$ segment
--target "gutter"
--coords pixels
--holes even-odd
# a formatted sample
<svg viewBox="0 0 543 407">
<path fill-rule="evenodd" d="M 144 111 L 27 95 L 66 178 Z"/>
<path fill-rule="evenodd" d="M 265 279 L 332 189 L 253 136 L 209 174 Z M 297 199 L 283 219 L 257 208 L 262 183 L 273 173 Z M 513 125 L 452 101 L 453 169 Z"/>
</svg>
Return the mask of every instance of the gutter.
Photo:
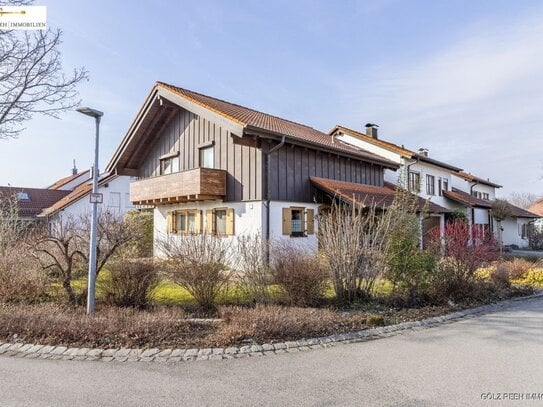
<svg viewBox="0 0 543 407">
<path fill-rule="evenodd" d="M 406 166 L 407 170 L 407 175 L 406 173 L 407 179 L 407 190 L 410 192 L 414 192 L 410 190 L 409 175 L 411 166 L 419 162 L 420 160 L 420 159 L 417 155 L 417 158 Z M 419 180 L 419 184 L 420 182 L 422 180 Z"/>
<path fill-rule="evenodd" d="M 266 212 L 266 243 L 269 242 L 270 236 L 270 212 L 271 190 L 269 180 L 270 176 L 269 171 L 269 155 L 278 150 L 284 146 L 287 137 L 283 134 L 280 143 L 275 146 L 265 153 L 265 167 L 264 172 L 266 179 L 266 198 L 265 202 Z M 266 262 L 269 264 L 270 257 L 269 252 L 269 248 L 266 244 Z"/>
</svg>

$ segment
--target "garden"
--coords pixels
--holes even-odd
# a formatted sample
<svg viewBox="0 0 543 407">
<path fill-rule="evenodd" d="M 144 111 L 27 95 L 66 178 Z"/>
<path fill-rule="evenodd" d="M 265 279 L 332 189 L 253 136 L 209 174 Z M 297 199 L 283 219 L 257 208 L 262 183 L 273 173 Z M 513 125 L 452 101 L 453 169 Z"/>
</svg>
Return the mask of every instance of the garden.
<svg viewBox="0 0 543 407">
<path fill-rule="evenodd" d="M 419 212 L 410 194 L 399 192 L 394 202 L 384 212 L 372 207 L 356 208 L 334 203 L 330 210 L 318 216 L 319 249 L 317 253 L 305 244 L 303 238 L 266 242 L 260 235 L 224 238 L 204 234 L 165 236 L 156 245 L 161 256 L 152 259 L 153 230 L 151 213 L 134 212 L 121 219 L 106 213 L 100 215 L 98 231 L 97 287 L 97 311 L 90 316 L 85 313 L 89 223 L 85 218 L 59 218 L 47 227 L 23 224 L 17 217 L 17 201 L 3 200 L 0 210 L 0 341 L 102 348 L 146 348 L 225 347 L 244 344 L 269 343 L 343 333 L 441 315 L 477 305 L 530 294 L 543 285 L 543 262 L 502 258 L 495 241 L 457 217 L 447 222 L 444 235 L 433 231 L 424 250 L 419 249 Z"/>
</svg>

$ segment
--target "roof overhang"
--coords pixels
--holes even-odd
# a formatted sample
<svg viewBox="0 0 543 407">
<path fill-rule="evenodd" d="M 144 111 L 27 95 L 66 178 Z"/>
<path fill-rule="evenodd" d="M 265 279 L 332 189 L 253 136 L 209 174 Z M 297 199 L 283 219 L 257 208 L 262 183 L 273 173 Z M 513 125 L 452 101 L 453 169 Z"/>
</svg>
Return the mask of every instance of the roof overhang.
<svg viewBox="0 0 543 407">
<path fill-rule="evenodd" d="M 181 96 L 164 87 L 161 83 L 157 83 L 148 95 L 107 166 L 106 172 L 114 172 L 120 175 L 137 175 L 137 169 L 141 161 L 158 139 L 157 135 L 170 121 L 180 108 L 190 111 L 195 114 L 217 123 L 230 132 L 241 137 L 243 136 L 244 124 L 203 106 L 195 101 Z"/>
</svg>

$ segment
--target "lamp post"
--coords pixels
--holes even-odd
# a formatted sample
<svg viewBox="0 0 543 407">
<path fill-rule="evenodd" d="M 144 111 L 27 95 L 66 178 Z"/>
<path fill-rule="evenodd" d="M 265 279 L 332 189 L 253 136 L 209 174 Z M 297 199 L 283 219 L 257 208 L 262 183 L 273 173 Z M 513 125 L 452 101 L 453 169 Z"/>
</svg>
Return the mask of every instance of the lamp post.
<svg viewBox="0 0 543 407">
<path fill-rule="evenodd" d="M 103 112 L 87 107 L 77 108 L 78 112 L 94 118 L 96 126 L 95 147 L 95 156 L 92 174 L 93 174 L 93 179 L 91 200 L 92 206 L 92 215 L 90 236 L 89 259 L 88 285 L 87 302 L 87 314 L 92 314 L 95 310 L 95 291 L 97 256 L 97 239 L 98 203 L 97 197 L 98 189 L 98 181 L 99 171 L 98 167 L 99 155 L 99 128 L 101 117 L 103 116 Z"/>
</svg>

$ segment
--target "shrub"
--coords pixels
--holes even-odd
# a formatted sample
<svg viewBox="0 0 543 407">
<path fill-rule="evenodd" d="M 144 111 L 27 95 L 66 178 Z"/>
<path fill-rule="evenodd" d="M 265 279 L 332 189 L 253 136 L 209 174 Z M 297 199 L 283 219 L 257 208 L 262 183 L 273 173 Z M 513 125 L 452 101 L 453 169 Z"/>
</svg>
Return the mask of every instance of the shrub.
<svg viewBox="0 0 543 407">
<path fill-rule="evenodd" d="M 361 207 L 351 208 L 341 204 L 334 204 L 329 212 L 319 215 L 319 222 L 318 235 L 320 246 L 320 250 L 330 270 L 331 279 L 339 302 L 352 303 L 360 299 L 365 300 L 372 296 L 375 283 L 379 277 L 383 275 L 386 268 L 386 261 L 387 235 L 392 226 L 391 217 L 385 214 L 381 216 L 377 213 L 374 207 Z"/>
<path fill-rule="evenodd" d="M 502 270 L 507 273 L 510 279 L 519 279 L 527 272 L 535 266 L 535 263 L 521 258 L 515 258 L 509 261 L 501 261 L 496 264 L 496 268 L 504 269 Z"/>
<path fill-rule="evenodd" d="M 150 293 L 158 284 L 159 280 L 157 271 L 154 262 L 147 260 L 121 258 L 108 263 L 108 269 L 109 273 L 100 280 L 99 284 L 99 288 L 108 304 L 126 307 L 144 308 L 148 305 Z"/>
<path fill-rule="evenodd" d="M 242 284 L 240 286 L 244 293 L 245 297 L 260 303 L 266 303 L 270 301 L 270 286 L 273 282 L 273 275 L 267 263 L 266 253 L 269 249 L 267 242 L 263 242 L 261 234 L 246 236 L 239 236 L 237 239 L 237 251 L 239 256 L 237 280 Z"/>
<path fill-rule="evenodd" d="M 385 325 L 385 321 L 383 315 L 371 314 L 366 317 L 366 324 L 371 327 L 379 326 L 383 326 Z"/>
<path fill-rule="evenodd" d="M 501 267 L 499 263 L 495 268 L 491 269 L 490 280 L 497 288 L 501 289 L 505 289 L 511 286 L 509 270 L 508 272 L 507 268 Z"/>
<path fill-rule="evenodd" d="M 230 307 L 223 307 L 219 308 L 219 314 L 223 321 L 221 328 L 210 340 L 211 344 L 218 345 L 226 345 L 250 339 L 261 343 L 269 340 L 286 339 L 291 339 L 332 334 L 341 331 L 348 331 L 361 328 L 365 326 L 366 319 L 362 315 L 341 316 L 331 310 L 325 309 L 286 307 L 269 305 L 258 305 L 254 308 Z"/>
<path fill-rule="evenodd" d="M 215 237 L 204 233 L 200 235 L 172 236 L 159 242 L 160 248 L 168 260 L 165 265 L 167 274 L 172 281 L 186 289 L 202 308 L 210 309 L 214 307 L 217 297 L 226 288 L 232 277 L 232 270 L 228 267 L 233 261 L 233 249 L 230 240 Z"/>
<path fill-rule="evenodd" d="M 543 267 L 538 267 L 529 270 L 523 275 L 519 278 L 513 280 L 511 281 L 515 284 L 535 287 L 543 287 Z"/>
<path fill-rule="evenodd" d="M 175 308 L 163 308 L 153 311 L 142 311 L 129 308 L 102 307 L 93 315 L 87 316 L 83 308 L 68 307 L 40 304 L 39 306 L 33 305 L 0 307 L 0 340 L 25 342 L 30 343 L 63 345 L 67 346 L 112 348 L 125 347 L 183 347 L 194 343 L 196 339 L 205 335 L 212 331 L 212 327 L 188 322 L 182 310 Z"/>
<path fill-rule="evenodd" d="M 324 262 L 316 256 L 308 249 L 300 245 L 285 244 L 279 244 L 274 248 L 273 263 L 273 268 L 274 282 L 280 287 L 283 298 L 289 305 L 305 306 L 316 305 L 323 298 L 327 285 L 329 273 Z"/>
</svg>

